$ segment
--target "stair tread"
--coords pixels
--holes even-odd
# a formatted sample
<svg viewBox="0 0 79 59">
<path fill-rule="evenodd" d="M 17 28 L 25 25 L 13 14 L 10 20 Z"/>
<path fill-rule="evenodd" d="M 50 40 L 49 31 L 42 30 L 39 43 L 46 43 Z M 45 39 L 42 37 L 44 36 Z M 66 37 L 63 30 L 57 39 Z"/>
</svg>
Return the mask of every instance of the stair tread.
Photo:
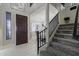
<svg viewBox="0 0 79 59">
<path fill-rule="evenodd" d="M 65 29 L 61 30 L 59 29 L 56 31 L 73 31 L 73 29 Z M 78 29 L 77 31 L 79 31 Z"/>
<path fill-rule="evenodd" d="M 67 25 L 74 25 L 74 23 L 71 23 L 67 24 L 60 24 L 60 26 Z M 79 26 L 79 23 L 78 24 Z"/>
<path fill-rule="evenodd" d="M 60 27 L 57 29 L 74 29 L 74 27 L 68 26 L 64 27 Z M 78 28 L 79 28 L 79 27 L 78 26 Z"/>
<path fill-rule="evenodd" d="M 51 56 L 55 54 L 52 54 L 52 55 L 46 51 L 41 51 L 40 54 L 40 56 Z"/>
<path fill-rule="evenodd" d="M 47 50 L 49 52 L 52 54 L 53 53 L 58 56 L 65 56 L 70 55 L 58 50 L 51 47 L 48 47 Z"/>
<path fill-rule="evenodd" d="M 69 25 L 74 25 L 74 23 L 71 23 L 67 24 L 60 24 L 60 26 Z"/>
<path fill-rule="evenodd" d="M 56 30 L 59 31 L 74 31 L 72 30 L 68 30 L 70 29 L 66 30 Z"/>
<path fill-rule="evenodd" d="M 70 27 L 73 28 L 75 26 L 59 26 L 59 28 L 61 28 L 68 27 L 66 28 Z M 78 25 L 78 27 L 79 27 L 79 26 Z"/>
<path fill-rule="evenodd" d="M 70 42 L 79 44 L 79 41 L 72 39 L 68 39 L 57 37 L 53 37 L 59 40 L 62 40 Z"/>
<path fill-rule="evenodd" d="M 60 33 L 56 33 L 56 35 L 65 35 L 72 36 L 72 34 Z"/>
<path fill-rule="evenodd" d="M 74 26 L 59 26 L 59 28 L 72 28 L 73 30 Z M 78 28 L 79 28 L 79 27 L 78 26 Z"/>
<path fill-rule="evenodd" d="M 75 48 L 71 46 L 65 45 L 57 42 L 53 42 L 50 44 L 54 45 L 59 46 L 63 48 L 65 48 L 69 50 L 70 48 L 71 51 L 75 51 L 75 52 L 79 53 L 79 48 Z"/>
</svg>

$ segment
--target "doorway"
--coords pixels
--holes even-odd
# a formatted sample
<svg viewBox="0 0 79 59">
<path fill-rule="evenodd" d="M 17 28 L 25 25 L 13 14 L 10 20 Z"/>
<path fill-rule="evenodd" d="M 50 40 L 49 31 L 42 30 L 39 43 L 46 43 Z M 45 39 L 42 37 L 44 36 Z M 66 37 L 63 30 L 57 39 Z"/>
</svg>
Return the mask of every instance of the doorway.
<svg viewBox="0 0 79 59">
<path fill-rule="evenodd" d="M 16 14 L 16 45 L 18 45 L 23 44 L 28 42 L 28 25 L 27 16 L 20 15 Z"/>
</svg>

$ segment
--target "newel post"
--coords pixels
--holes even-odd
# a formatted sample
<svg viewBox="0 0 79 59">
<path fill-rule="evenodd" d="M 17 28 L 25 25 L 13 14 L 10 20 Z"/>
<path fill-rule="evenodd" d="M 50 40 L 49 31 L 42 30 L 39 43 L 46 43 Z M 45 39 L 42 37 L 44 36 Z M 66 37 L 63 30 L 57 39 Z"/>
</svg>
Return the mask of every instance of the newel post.
<svg viewBox="0 0 79 59">
<path fill-rule="evenodd" d="M 36 31 L 37 41 L 37 55 L 39 55 L 39 31 Z"/>
<path fill-rule="evenodd" d="M 46 43 L 47 41 L 49 45 L 49 3 L 46 3 L 46 22 L 47 30 L 46 39 Z"/>
</svg>

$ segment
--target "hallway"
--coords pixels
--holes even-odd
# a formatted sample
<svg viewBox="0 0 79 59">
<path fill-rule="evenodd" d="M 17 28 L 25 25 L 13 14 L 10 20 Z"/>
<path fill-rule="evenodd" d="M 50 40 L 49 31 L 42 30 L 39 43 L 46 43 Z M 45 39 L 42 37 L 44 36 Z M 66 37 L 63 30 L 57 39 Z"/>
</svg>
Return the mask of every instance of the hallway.
<svg viewBox="0 0 79 59">
<path fill-rule="evenodd" d="M 30 43 L 19 45 L 18 45 L 14 47 L 1 50 L 0 51 L 0 56 L 36 56 L 37 54 L 36 50 L 37 51 L 36 47 L 37 47 L 35 43 L 36 43 L 36 40 L 31 39 L 29 42 Z"/>
</svg>

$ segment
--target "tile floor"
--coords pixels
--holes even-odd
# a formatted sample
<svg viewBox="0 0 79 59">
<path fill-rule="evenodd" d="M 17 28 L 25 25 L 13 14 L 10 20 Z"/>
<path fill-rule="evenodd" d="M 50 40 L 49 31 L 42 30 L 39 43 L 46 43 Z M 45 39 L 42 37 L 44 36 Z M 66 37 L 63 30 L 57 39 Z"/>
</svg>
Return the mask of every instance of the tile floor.
<svg viewBox="0 0 79 59">
<path fill-rule="evenodd" d="M 32 39 L 34 40 L 31 39 L 29 43 L 16 46 L 11 48 L 0 50 L 0 56 L 37 56 L 37 47 L 36 40 Z"/>
</svg>

